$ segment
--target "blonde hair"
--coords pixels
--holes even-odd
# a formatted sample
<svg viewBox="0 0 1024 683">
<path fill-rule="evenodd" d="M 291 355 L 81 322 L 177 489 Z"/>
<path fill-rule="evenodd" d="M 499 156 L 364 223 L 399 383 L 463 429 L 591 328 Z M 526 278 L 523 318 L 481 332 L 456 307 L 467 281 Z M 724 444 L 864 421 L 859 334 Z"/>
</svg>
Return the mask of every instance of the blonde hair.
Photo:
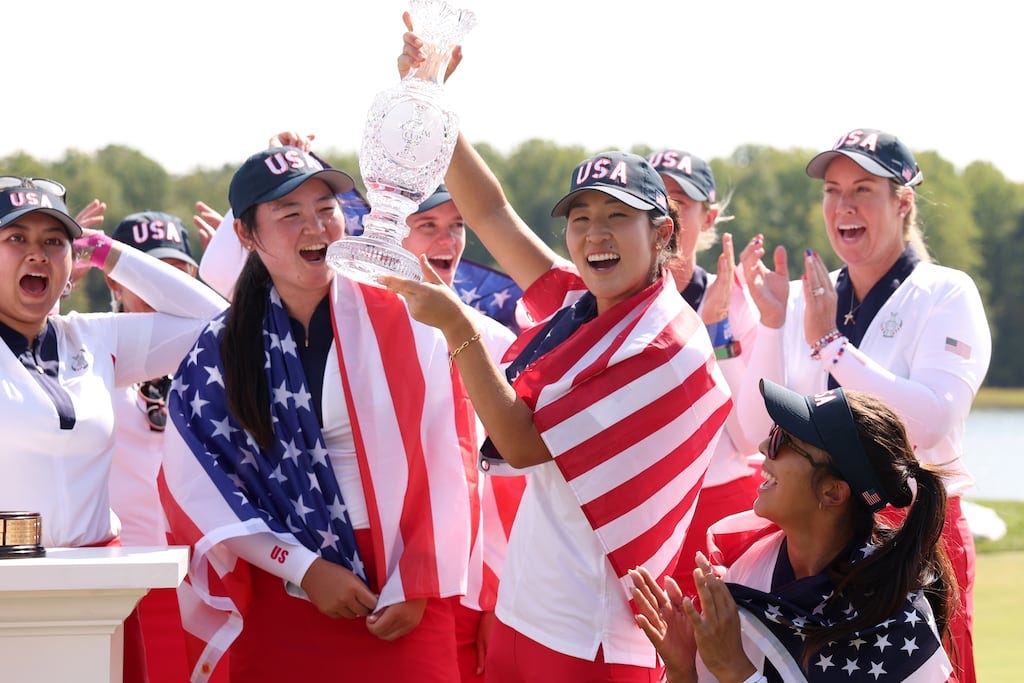
<svg viewBox="0 0 1024 683">
<path fill-rule="evenodd" d="M 715 209 L 719 212 L 711 228 L 701 232 L 696 241 L 696 252 L 699 253 L 707 250 L 714 246 L 718 239 L 717 226 L 721 223 L 725 223 L 734 220 L 735 216 L 726 214 L 726 210 L 732 199 L 733 193 L 731 189 L 721 201 L 715 202 L 706 201 L 702 202 L 705 212 Z"/>
<path fill-rule="evenodd" d="M 923 262 L 931 263 L 933 260 L 926 246 L 923 229 L 917 220 L 916 193 L 912 187 L 901 185 L 893 180 L 892 187 L 894 196 L 899 200 L 909 197 L 910 210 L 903 216 L 902 231 L 904 242 L 913 246 L 919 257 Z"/>
</svg>

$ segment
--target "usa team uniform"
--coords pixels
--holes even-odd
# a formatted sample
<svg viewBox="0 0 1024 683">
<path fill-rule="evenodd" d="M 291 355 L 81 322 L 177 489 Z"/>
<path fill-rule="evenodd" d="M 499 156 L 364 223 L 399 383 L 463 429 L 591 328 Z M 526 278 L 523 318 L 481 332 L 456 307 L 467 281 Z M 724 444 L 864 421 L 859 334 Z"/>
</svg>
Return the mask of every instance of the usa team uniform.
<svg viewBox="0 0 1024 683">
<path fill-rule="evenodd" d="M 43 516 L 43 546 L 72 547 L 107 544 L 118 535 L 119 525 L 111 513 L 108 492 L 108 479 L 116 430 L 112 393 L 117 388 L 173 371 L 208 320 L 227 304 L 211 290 L 175 269 L 126 247 L 109 275 L 148 300 L 160 313 L 130 314 L 99 313 L 50 316 L 37 350 L 26 348 L 24 338 L 4 329 L 5 343 L 0 351 L 0 389 L 5 407 L 0 413 L 0 427 L 5 430 L 5 443 L 0 452 L 0 465 L 10 475 L 0 478 L 0 496 L 5 508 L 38 511 Z M 28 367 L 22 359 L 35 357 Z"/>
<path fill-rule="evenodd" d="M 800 281 L 791 283 L 786 322 L 780 330 L 761 327 L 738 407 L 749 435 L 767 434 L 770 424 L 761 402 L 749 382 L 765 376 L 805 395 L 826 391 L 830 373 L 842 387 L 868 392 L 880 397 L 902 417 L 918 460 L 952 471 L 945 481 L 949 498 L 944 538 L 960 591 L 961 606 L 954 613 L 949 627 L 962 662 L 972 654 L 971 631 L 973 608 L 974 542 L 960 507 L 960 498 L 974 483 L 962 459 L 964 426 L 973 399 L 986 374 L 991 354 L 991 336 L 978 290 L 968 274 L 952 269 L 918 261 L 911 246 L 890 270 L 909 273 L 880 306 L 873 318 L 857 316 L 856 325 L 868 325 L 857 347 L 842 337 L 823 348 L 820 361 L 811 359 L 803 328 L 804 298 Z M 838 318 L 844 318 L 845 310 L 839 309 Z"/>
<path fill-rule="evenodd" d="M 644 563 L 659 579 L 671 571 L 709 461 L 731 405 L 728 387 L 717 366 L 703 324 L 665 277 L 602 314 L 587 318 L 584 308 L 594 300 L 570 265 L 547 272 L 529 288 L 523 298 L 533 318 L 540 321 L 558 312 L 557 318 L 525 332 L 506 356 L 506 361 L 559 334 L 560 325 L 580 323 L 565 340 L 531 360 L 512 382 L 517 394 L 534 410 L 534 421 L 554 460 L 529 468 L 527 487 L 516 517 L 501 578 L 496 612 L 505 646 L 492 639 L 487 680 L 558 680 L 567 659 L 643 668 L 626 674 L 634 681 L 657 675 L 658 659 L 652 646 L 632 619 L 627 570 Z M 526 647 L 526 657 L 511 649 Z"/>
</svg>

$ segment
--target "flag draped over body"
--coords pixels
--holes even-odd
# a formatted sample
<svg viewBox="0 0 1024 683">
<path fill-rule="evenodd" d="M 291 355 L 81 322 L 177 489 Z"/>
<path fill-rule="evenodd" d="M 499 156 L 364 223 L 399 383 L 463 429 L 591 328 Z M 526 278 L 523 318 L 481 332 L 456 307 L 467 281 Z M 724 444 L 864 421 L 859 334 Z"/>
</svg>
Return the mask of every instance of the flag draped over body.
<svg viewBox="0 0 1024 683">
<path fill-rule="evenodd" d="M 434 329 L 411 322 L 403 302 L 390 292 L 337 277 L 331 291 L 331 310 L 343 392 L 352 431 L 378 571 L 376 577 L 366 577 L 357 546 L 295 348 L 288 318 L 274 289 L 269 294 L 263 337 L 275 440 L 266 450 L 259 447 L 226 410 L 220 349 L 223 318 L 213 320 L 179 368 L 172 390 L 169 413 L 180 437 L 170 439 L 160 486 L 174 541 L 194 547 L 188 576 L 179 593 L 185 630 L 197 640 L 189 644 L 195 667 L 192 680 L 204 681 L 240 631 L 250 596 L 247 564 L 229 552 L 221 542 L 237 536 L 269 532 L 290 543 L 298 542 L 329 560 L 341 564 L 380 589 L 378 609 L 412 598 L 457 596 L 465 592 L 470 522 L 469 497 L 459 442 L 473 441 L 464 435 L 466 420 L 456 421 L 454 390 L 444 340 Z"/>
<path fill-rule="evenodd" d="M 842 594 L 836 595 L 834 582 L 825 574 L 798 579 L 791 577 L 782 530 L 750 511 L 724 518 L 710 527 L 708 536 L 712 562 L 728 567 L 724 579 L 739 607 L 744 648 L 752 662 L 772 681 L 823 683 L 856 680 L 892 680 L 928 683 L 947 680 L 953 669 L 940 642 L 930 605 L 921 590 L 911 593 L 899 610 L 884 622 L 827 644 L 811 657 L 807 671 L 800 666 L 806 634 L 811 628 L 828 628 L 857 616 L 855 607 Z M 848 549 L 853 564 L 872 553 L 871 544 L 854 542 Z M 780 585 L 775 585 L 783 574 L 787 579 Z"/>
<path fill-rule="evenodd" d="M 628 598 L 631 584 L 626 571 L 643 564 L 658 578 L 672 571 L 713 450 L 731 406 L 730 391 L 715 361 L 712 346 L 700 319 L 665 278 L 597 316 L 594 296 L 585 290 L 577 273 L 565 267 L 555 267 L 529 287 L 523 298 L 532 319 L 541 320 L 558 313 L 547 323 L 526 331 L 505 356 L 513 359 L 507 373 L 518 395 L 534 410 L 534 423 L 598 538 Z"/>
</svg>

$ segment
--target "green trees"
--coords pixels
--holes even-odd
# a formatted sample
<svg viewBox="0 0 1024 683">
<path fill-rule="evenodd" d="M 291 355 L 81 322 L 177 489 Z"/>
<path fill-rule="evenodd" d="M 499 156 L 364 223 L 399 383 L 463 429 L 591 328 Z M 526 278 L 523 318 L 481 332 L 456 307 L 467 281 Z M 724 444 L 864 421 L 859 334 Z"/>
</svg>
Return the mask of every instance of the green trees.
<svg viewBox="0 0 1024 683">
<path fill-rule="evenodd" d="M 993 361 L 985 384 L 992 386 L 1024 386 L 1024 354 L 1017 354 L 1018 340 L 1024 338 L 1024 300 L 1020 294 L 1024 289 L 1024 184 L 1011 182 L 990 163 L 979 161 L 959 170 L 933 150 L 916 153 L 926 179 L 918 191 L 919 212 L 929 249 L 936 262 L 970 272 L 982 292 L 994 338 Z M 752 144 L 738 148 L 727 158 L 711 159 L 720 198 L 731 197 L 727 212 L 736 218 L 719 229 L 733 234 L 738 247 L 760 232 L 769 246 L 786 245 L 792 277 L 802 273 L 801 251 L 808 247 L 820 252 L 831 267 L 839 267 L 824 232 L 820 210 L 821 185 L 805 176 L 804 167 L 816 150 L 798 149 L 782 150 Z M 74 214 L 95 197 L 108 203 L 105 231 L 110 232 L 124 215 L 149 208 L 180 215 L 190 227 L 195 201 L 203 200 L 219 211 L 227 211 L 227 190 L 235 164 L 227 164 L 218 169 L 198 169 L 183 175 L 170 175 L 156 162 L 130 147 L 111 145 L 91 154 L 69 149 L 62 158 L 52 162 L 40 161 L 23 152 L 0 159 L 0 173 L 52 177 L 69 187 L 68 206 Z M 550 209 L 568 188 L 568 179 L 577 162 L 598 150 L 560 146 L 548 140 L 529 139 L 506 154 L 482 142 L 476 146 L 501 181 L 511 204 L 544 241 L 564 255 L 564 220 L 550 218 Z M 65 303 L 64 310 L 108 310 L 108 296 L 100 274 L 92 273 Z M 358 163 L 355 153 L 327 150 L 322 156 L 358 179 Z M 494 264 L 487 252 L 470 236 L 466 258 Z M 713 249 L 700 257 L 703 266 L 713 268 L 717 251 Z M 645 154 L 649 150 L 640 146 L 632 151 Z M 198 236 L 193 232 L 193 243 L 198 250 Z"/>
</svg>

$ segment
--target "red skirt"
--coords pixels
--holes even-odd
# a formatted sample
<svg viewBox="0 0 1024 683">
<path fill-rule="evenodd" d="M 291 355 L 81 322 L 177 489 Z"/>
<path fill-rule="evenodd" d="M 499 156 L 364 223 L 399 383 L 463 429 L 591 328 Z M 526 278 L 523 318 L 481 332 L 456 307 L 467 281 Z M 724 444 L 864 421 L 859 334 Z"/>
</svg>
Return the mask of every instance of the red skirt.
<svg viewBox="0 0 1024 683">
<path fill-rule="evenodd" d="M 412 632 L 394 641 L 382 641 L 367 630 L 365 619 L 333 619 L 322 614 L 311 602 L 288 595 L 280 578 L 252 566 L 252 601 L 244 620 L 243 631 L 230 648 L 230 680 L 240 683 L 281 683 L 285 681 L 416 681 L 420 683 L 451 683 L 459 680 L 453 612 L 449 601 L 429 598 L 422 620 Z M 374 576 L 374 559 L 365 552 L 371 543 L 359 542 L 368 576 Z"/>
</svg>

